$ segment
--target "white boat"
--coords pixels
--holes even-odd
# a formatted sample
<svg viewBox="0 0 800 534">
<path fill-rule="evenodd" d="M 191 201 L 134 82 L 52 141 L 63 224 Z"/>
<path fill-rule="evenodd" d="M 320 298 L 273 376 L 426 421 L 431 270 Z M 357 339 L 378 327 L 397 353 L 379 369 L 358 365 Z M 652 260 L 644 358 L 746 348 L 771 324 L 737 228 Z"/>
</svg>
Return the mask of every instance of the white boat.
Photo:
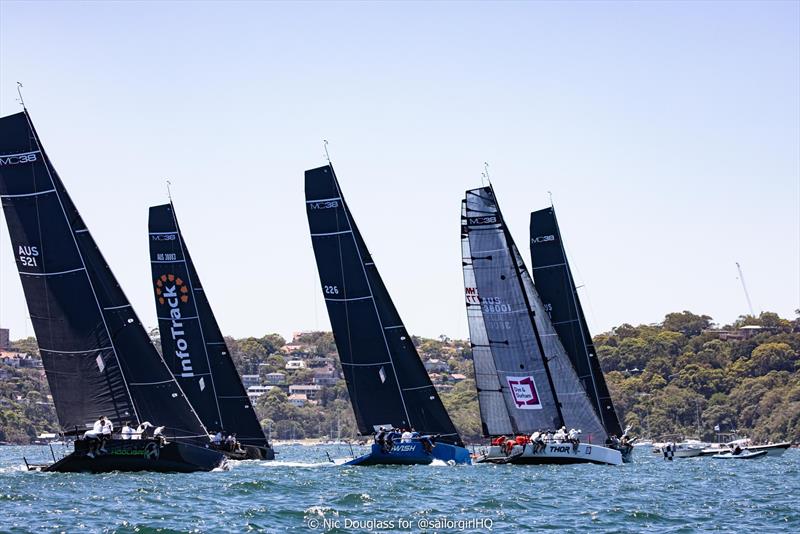
<svg viewBox="0 0 800 534">
<path fill-rule="evenodd" d="M 676 444 L 674 450 L 674 458 L 688 458 L 700 456 L 703 452 L 710 444 L 693 439 L 690 439 L 683 442 Z"/>
<path fill-rule="evenodd" d="M 525 446 L 515 445 L 509 454 L 500 446 L 490 446 L 482 449 L 475 459 L 475 463 L 522 464 L 561 464 L 590 463 L 612 465 L 621 465 L 623 461 L 620 451 L 602 446 L 585 443 L 579 443 L 576 448 L 572 443 L 551 441 L 545 444 L 544 450 L 536 452 L 531 444 L 526 444 Z"/>
</svg>

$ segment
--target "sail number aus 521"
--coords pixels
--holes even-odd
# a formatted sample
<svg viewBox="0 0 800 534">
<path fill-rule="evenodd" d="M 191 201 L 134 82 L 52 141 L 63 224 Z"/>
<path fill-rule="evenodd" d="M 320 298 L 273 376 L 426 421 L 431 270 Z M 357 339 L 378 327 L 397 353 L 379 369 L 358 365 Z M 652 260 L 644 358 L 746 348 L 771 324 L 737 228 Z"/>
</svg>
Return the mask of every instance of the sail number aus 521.
<svg viewBox="0 0 800 534">
<path fill-rule="evenodd" d="M 339 291 L 338 286 L 334 285 L 324 285 L 324 293 L 327 295 L 338 295 Z"/>
<path fill-rule="evenodd" d="M 39 256 L 38 246 L 27 246 L 19 245 L 18 250 L 20 263 L 24 266 L 30 267 L 34 267 L 38 265 L 36 258 Z"/>
</svg>

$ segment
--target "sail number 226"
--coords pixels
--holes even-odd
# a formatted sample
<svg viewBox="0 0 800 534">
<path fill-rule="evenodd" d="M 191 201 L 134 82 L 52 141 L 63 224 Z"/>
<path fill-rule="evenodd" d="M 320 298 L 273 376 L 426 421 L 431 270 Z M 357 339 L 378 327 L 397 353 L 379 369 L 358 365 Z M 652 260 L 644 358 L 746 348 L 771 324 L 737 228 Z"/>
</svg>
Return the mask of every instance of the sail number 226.
<svg viewBox="0 0 800 534">
<path fill-rule="evenodd" d="M 338 286 L 334 285 L 324 285 L 324 293 L 327 295 L 338 295 L 339 291 Z"/>
</svg>

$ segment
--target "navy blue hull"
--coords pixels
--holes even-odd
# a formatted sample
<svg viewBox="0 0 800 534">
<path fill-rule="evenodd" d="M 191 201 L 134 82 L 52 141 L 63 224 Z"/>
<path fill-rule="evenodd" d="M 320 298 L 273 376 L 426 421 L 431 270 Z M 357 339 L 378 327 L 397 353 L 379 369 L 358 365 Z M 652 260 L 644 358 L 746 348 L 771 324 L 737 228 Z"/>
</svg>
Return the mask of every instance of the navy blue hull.
<svg viewBox="0 0 800 534">
<path fill-rule="evenodd" d="M 84 440 L 75 441 L 75 451 L 51 465 L 44 467 L 42 471 L 55 472 L 84 472 L 99 473 L 117 471 L 191 472 L 200 471 L 210 471 L 224 464 L 225 458 L 221 453 L 213 450 L 177 442 L 170 442 L 163 445 L 154 440 L 109 440 L 105 445 L 106 453 L 98 454 L 93 458 L 87 455 L 89 443 Z"/>
<path fill-rule="evenodd" d="M 370 452 L 345 463 L 344 465 L 370 466 L 375 465 L 428 465 L 436 459 L 447 463 L 462 464 L 471 464 L 469 452 L 465 448 L 443 443 L 439 443 L 428 453 L 418 441 L 411 443 L 397 443 L 387 453 L 379 444 L 373 444 Z"/>
</svg>

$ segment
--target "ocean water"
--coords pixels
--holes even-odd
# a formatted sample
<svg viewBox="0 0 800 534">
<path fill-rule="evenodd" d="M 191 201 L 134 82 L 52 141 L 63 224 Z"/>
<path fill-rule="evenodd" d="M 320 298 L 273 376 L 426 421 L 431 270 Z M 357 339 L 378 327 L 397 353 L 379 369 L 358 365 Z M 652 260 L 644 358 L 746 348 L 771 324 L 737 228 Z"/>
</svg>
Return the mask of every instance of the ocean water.
<svg viewBox="0 0 800 534">
<path fill-rule="evenodd" d="M 526 532 L 536 530 L 563 532 L 685 532 L 708 531 L 749 532 L 800 532 L 800 449 L 788 450 L 782 457 L 740 461 L 725 461 L 708 458 L 683 459 L 668 463 L 645 447 L 635 451 L 635 462 L 617 467 L 587 465 L 565 466 L 479 466 L 343 467 L 330 463 L 326 454 L 338 459 L 350 455 L 347 446 L 277 446 L 278 460 L 271 462 L 237 462 L 226 471 L 190 474 L 116 473 L 99 475 L 26 472 L 21 457 L 42 461 L 50 454 L 48 447 L 0 447 L 0 532 L 340 532 Z"/>
</svg>

